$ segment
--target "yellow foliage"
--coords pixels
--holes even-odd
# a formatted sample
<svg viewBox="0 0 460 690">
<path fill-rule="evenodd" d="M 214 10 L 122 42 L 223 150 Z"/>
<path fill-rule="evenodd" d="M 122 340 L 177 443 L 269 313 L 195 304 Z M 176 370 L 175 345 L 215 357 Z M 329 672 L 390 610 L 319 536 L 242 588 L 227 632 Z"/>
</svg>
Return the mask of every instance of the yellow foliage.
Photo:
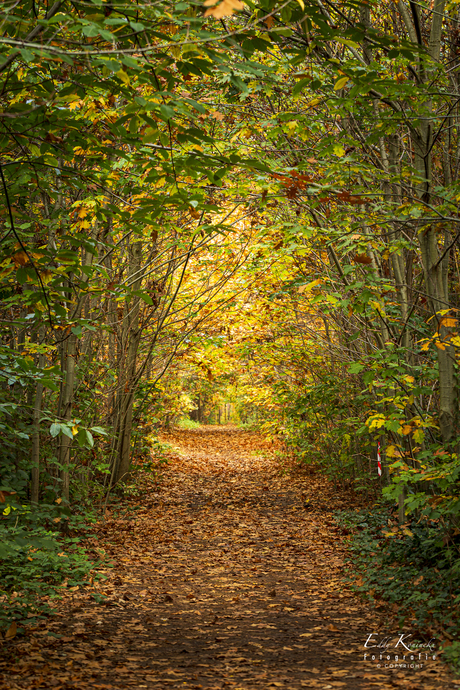
<svg viewBox="0 0 460 690">
<path fill-rule="evenodd" d="M 391 445 L 386 448 L 385 453 L 387 457 L 394 458 L 398 458 L 402 457 L 401 451 L 394 445 Z"/>
<path fill-rule="evenodd" d="M 370 430 L 381 428 L 385 423 L 385 417 L 382 415 L 376 415 L 368 419 L 366 423 Z"/>
<path fill-rule="evenodd" d="M 116 74 L 116 75 L 124 84 L 129 85 L 130 83 L 130 79 L 127 73 L 123 70 L 119 70 Z"/>
<path fill-rule="evenodd" d="M 440 324 L 440 325 L 445 327 L 450 328 L 456 327 L 458 323 L 458 319 L 451 317 L 445 317 L 441 319 Z"/>
<path fill-rule="evenodd" d="M 413 439 L 418 443 L 419 443 L 423 442 L 425 434 L 424 433 L 423 429 L 418 429 L 414 432 L 413 437 Z"/>
<path fill-rule="evenodd" d="M 323 282 L 322 279 L 317 279 L 309 283 L 299 286 L 298 291 L 301 293 L 310 291 L 315 287 Z"/>
<path fill-rule="evenodd" d="M 205 17 L 212 16 L 217 19 L 221 19 L 225 16 L 231 16 L 236 10 L 240 10 L 244 8 L 244 4 L 239 0 L 224 0 L 218 5 L 216 6 L 217 0 L 205 0 L 204 6 L 209 7 L 204 14 Z"/>
<path fill-rule="evenodd" d="M 342 89 L 348 81 L 349 80 L 347 76 L 339 78 L 334 86 L 334 91 L 336 91 Z"/>
<path fill-rule="evenodd" d="M 379 302 L 375 301 L 370 301 L 370 305 L 380 314 L 384 315 L 385 313 L 385 311 L 383 307 Z"/>
</svg>

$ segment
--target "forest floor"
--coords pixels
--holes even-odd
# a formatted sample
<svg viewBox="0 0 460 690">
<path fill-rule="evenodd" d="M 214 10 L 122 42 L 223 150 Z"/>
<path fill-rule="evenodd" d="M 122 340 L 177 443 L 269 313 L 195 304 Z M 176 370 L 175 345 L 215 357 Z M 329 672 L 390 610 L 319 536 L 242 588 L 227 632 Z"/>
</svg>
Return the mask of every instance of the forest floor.
<svg viewBox="0 0 460 690">
<path fill-rule="evenodd" d="M 131 501 L 139 509 L 122 518 L 115 510 L 96 526 L 91 548 L 104 548 L 114 565 L 105 572 L 107 580 L 88 589 L 71 592 L 59 603 L 56 616 L 26 629 L 26 635 L 3 643 L 0 690 L 41 689 L 205 688 L 239 690 L 279 688 L 362 689 L 367 688 L 446 689 L 460 686 L 440 662 L 416 653 L 414 661 L 402 660 L 403 644 L 382 654 L 383 648 L 365 649 L 366 640 L 373 634 L 371 645 L 403 631 L 392 621 L 394 612 L 365 604 L 342 583 L 347 537 L 332 519 L 333 510 L 350 507 L 351 494 L 338 491 L 319 474 L 308 474 L 280 464 L 269 442 L 252 433 L 232 428 L 206 427 L 191 431 L 175 431 L 163 436 L 177 451 L 159 486 L 148 482 Z M 396 654 L 409 668 L 390 668 Z M 99 603 L 94 600 L 94 593 L 105 596 Z"/>
</svg>

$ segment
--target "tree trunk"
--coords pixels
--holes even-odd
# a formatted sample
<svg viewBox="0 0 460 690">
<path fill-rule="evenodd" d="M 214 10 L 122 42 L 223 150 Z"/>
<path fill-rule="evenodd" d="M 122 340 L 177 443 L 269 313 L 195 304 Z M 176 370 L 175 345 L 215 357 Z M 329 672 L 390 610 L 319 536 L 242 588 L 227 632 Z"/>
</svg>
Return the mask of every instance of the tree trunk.
<svg viewBox="0 0 460 690">
<path fill-rule="evenodd" d="M 39 485 L 40 463 L 40 417 L 42 405 L 43 393 L 43 384 L 39 381 L 37 384 L 33 412 L 32 427 L 31 470 L 31 503 L 39 504 Z M 45 359 L 44 355 L 40 354 L 38 360 L 39 368 L 43 370 Z"/>
<path fill-rule="evenodd" d="M 131 457 L 131 444 L 133 409 L 135 388 L 137 355 L 142 331 L 139 326 L 140 299 L 137 295 L 126 301 L 126 316 L 123 330 L 126 337 L 122 340 L 127 343 L 126 352 L 126 358 L 121 358 L 119 365 L 122 369 L 119 373 L 119 388 L 117 398 L 117 436 L 115 450 L 115 455 L 112 468 L 112 483 L 118 483 L 122 478 L 125 482 L 129 477 Z M 142 252 L 142 244 L 139 240 L 129 248 L 129 259 L 128 278 L 136 274 L 140 277 L 132 285 L 134 290 L 139 290 L 142 282 L 142 276 L 140 272 Z"/>
<path fill-rule="evenodd" d="M 63 383 L 60 408 L 61 410 L 61 421 L 68 422 L 71 420 L 75 378 L 75 361 L 77 336 L 72 333 L 68 339 L 64 350 L 63 365 L 62 370 L 64 379 Z M 62 433 L 60 438 L 60 442 L 58 458 L 60 464 L 61 494 L 64 499 L 69 500 L 70 484 L 70 479 L 69 470 L 72 439 Z"/>
</svg>

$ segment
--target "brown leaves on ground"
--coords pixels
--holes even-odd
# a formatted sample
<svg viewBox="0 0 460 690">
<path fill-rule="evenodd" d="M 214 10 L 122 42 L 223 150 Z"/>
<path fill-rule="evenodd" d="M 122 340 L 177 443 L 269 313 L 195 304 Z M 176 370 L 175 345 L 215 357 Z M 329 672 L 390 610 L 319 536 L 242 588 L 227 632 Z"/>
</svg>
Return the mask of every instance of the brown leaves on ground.
<svg viewBox="0 0 460 690">
<path fill-rule="evenodd" d="M 54 689 L 193 688 L 236 689 L 299 688 L 346 689 L 391 688 L 423 689 L 455 687 L 439 661 L 430 661 L 421 670 L 377 668 L 378 659 L 364 661 L 364 644 L 370 633 L 384 637 L 384 612 L 377 614 L 356 598 L 341 582 L 346 544 L 330 513 L 335 506 L 348 504 L 348 495 L 338 495 L 323 477 L 290 471 L 274 460 L 272 445 L 254 434 L 233 429 L 212 427 L 194 431 L 176 431 L 164 437 L 178 449 L 161 488 L 145 483 L 141 509 L 133 519 L 112 517 L 99 525 L 91 547 L 105 549 L 115 561 L 114 569 L 107 572 L 107 581 L 95 589 L 106 598 L 97 604 L 87 592 L 74 592 L 60 606 L 58 616 L 27 632 L 26 638 L 4 641 L 2 690 L 41 688 Z"/>
</svg>

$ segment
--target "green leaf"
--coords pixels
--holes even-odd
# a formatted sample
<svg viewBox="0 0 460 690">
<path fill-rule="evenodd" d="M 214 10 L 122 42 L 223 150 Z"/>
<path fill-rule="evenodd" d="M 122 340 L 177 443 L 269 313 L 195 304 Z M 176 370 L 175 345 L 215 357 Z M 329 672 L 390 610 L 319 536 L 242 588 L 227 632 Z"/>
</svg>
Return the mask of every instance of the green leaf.
<svg viewBox="0 0 460 690">
<path fill-rule="evenodd" d="M 107 432 L 103 427 L 97 426 L 93 426 L 95 427 L 91 427 L 91 431 L 95 433 L 107 436 Z"/>
<path fill-rule="evenodd" d="M 130 25 L 133 30 L 137 32 L 141 32 L 145 30 L 145 26 L 142 24 L 138 22 L 134 22 L 130 21 Z"/>
<path fill-rule="evenodd" d="M 87 25 L 83 26 L 82 31 L 83 34 L 88 37 L 95 37 L 99 35 L 99 29 L 96 25 L 92 24 Z"/>
<path fill-rule="evenodd" d="M 175 111 L 169 106 L 165 105 L 161 105 L 160 108 L 160 112 L 162 116 L 165 120 L 169 120 L 174 118 L 175 114 Z"/>
<path fill-rule="evenodd" d="M 73 437 L 72 431 L 70 427 L 64 424 L 61 424 L 61 427 L 60 427 L 63 434 L 73 440 L 74 436 Z"/>
<path fill-rule="evenodd" d="M 53 438 L 57 436 L 60 433 L 61 429 L 61 425 L 57 423 L 53 423 L 50 428 L 50 434 Z"/>
<path fill-rule="evenodd" d="M 27 63 L 31 63 L 35 56 L 30 50 L 24 48 L 20 50 L 21 55 Z"/>
<path fill-rule="evenodd" d="M 79 429 L 78 433 L 75 437 L 80 447 L 85 447 L 87 446 L 87 442 L 86 431 L 85 429 Z"/>
<path fill-rule="evenodd" d="M 138 291 L 136 291 L 135 294 L 139 296 L 144 302 L 150 306 L 154 305 L 153 304 L 153 301 L 149 295 L 144 292 Z"/>
<path fill-rule="evenodd" d="M 311 83 L 311 79 L 309 78 L 305 78 L 300 80 L 294 85 L 294 86 L 292 90 L 292 95 L 296 96 L 297 95 L 302 92 L 304 88 L 308 87 Z"/>
</svg>

